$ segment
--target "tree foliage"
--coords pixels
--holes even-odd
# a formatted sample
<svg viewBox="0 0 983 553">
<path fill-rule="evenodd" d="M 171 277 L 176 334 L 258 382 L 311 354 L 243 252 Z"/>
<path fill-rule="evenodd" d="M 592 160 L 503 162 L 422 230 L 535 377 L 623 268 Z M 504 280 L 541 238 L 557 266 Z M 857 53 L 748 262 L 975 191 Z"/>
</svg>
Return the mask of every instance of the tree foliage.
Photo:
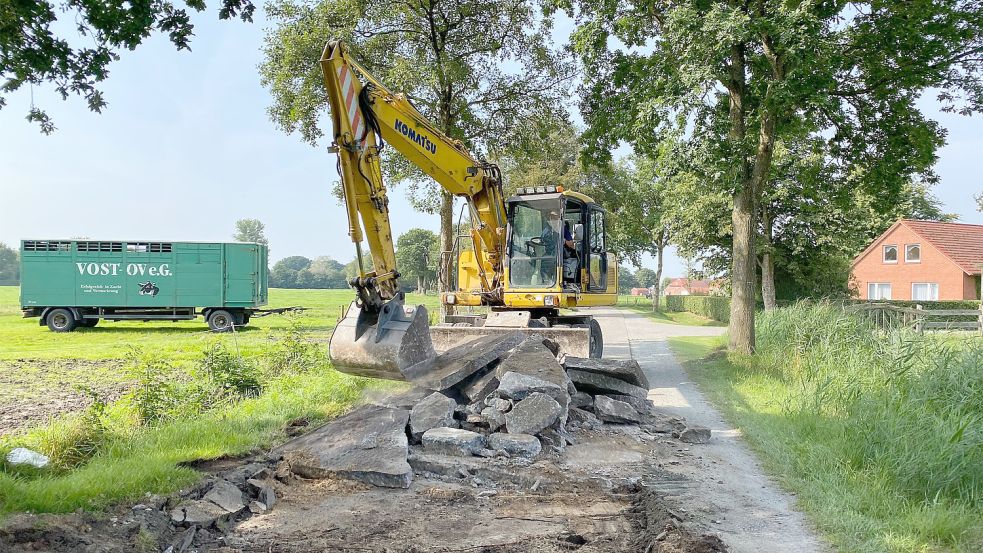
<svg viewBox="0 0 983 553">
<path fill-rule="evenodd" d="M 886 212 L 900 200 L 905 185 L 919 178 L 931 180 L 936 149 L 943 143 L 944 130 L 924 117 L 915 102 L 924 91 L 935 88 L 945 109 L 969 114 L 983 107 L 983 82 L 980 78 L 983 43 L 983 13 L 977 0 L 858 3 L 790 3 L 779 0 L 736 2 L 729 0 L 640 0 L 589 2 L 572 0 L 564 6 L 579 20 L 574 46 L 586 66 L 581 108 L 588 125 L 585 138 L 589 156 L 604 160 L 621 140 L 630 143 L 638 153 L 653 155 L 667 142 L 678 145 L 687 163 L 713 195 L 729 195 L 733 302 L 730 333 L 731 349 L 752 352 L 754 345 L 754 307 L 760 208 L 776 187 L 771 179 L 776 145 L 782 140 L 805 138 L 821 142 L 831 175 L 872 198 L 877 212 Z"/>
<path fill-rule="evenodd" d="M 0 243 L 0 285 L 12 285 L 19 284 L 20 280 L 20 264 L 18 251 L 8 246 L 4 243 Z"/>
<path fill-rule="evenodd" d="M 265 235 L 265 225 L 257 219 L 238 219 L 235 225 L 236 229 L 232 239 L 241 242 L 252 242 L 267 245 L 268 241 Z"/>
<path fill-rule="evenodd" d="M 5 81 L 0 88 L 0 108 L 4 107 L 7 96 L 25 86 L 53 85 L 63 99 L 76 95 L 84 98 L 90 110 L 100 113 L 107 103 L 97 85 L 108 77 L 110 64 L 118 59 L 121 49 L 133 50 L 155 33 L 164 33 L 178 50 L 190 50 L 190 42 L 194 29 L 188 9 L 200 12 L 206 8 L 205 0 L 186 0 L 179 2 L 164 0 L 113 0 L 103 1 L 65 0 L 56 4 L 46 0 L 14 1 L 0 3 L 0 75 Z M 238 18 L 251 22 L 255 7 L 251 0 L 222 0 L 218 15 L 222 19 Z M 32 105 L 26 119 L 39 124 L 41 131 L 47 134 L 55 130 L 52 120 L 42 109 Z"/>
<path fill-rule="evenodd" d="M 403 284 L 404 288 L 415 280 L 416 291 L 424 293 L 436 284 L 437 272 L 437 266 L 440 258 L 439 239 L 435 233 L 426 229 L 412 228 L 398 238 L 396 246 L 396 260 L 401 275 L 404 280 Z"/>
</svg>

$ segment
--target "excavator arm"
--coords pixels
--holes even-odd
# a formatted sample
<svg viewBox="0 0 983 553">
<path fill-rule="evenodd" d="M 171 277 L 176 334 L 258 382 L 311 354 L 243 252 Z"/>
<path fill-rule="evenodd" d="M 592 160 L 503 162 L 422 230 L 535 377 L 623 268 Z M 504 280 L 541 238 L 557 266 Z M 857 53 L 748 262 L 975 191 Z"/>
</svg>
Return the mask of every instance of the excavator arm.
<svg viewBox="0 0 983 553">
<path fill-rule="evenodd" d="M 380 154 L 386 145 L 394 148 L 452 195 L 465 198 L 471 213 L 473 247 L 478 256 L 482 293 L 490 298 L 500 297 L 506 223 L 506 215 L 499 168 L 474 157 L 459 140 L 450 138 L 422 115 L 403 94 L 393 93 L 348 55 L 341 42 L 329 42 L 320 61 L 329 99 L 334 130 L 334 149 L 338 154 L 351 240 L 356 244 L 361 274 L 352 284 L 358 292 L 362 309 L 380 309 L 383 303 L 396 297 L 399 291 L 394 245 L 389 219 L 388 202 L 380 168 Z M 364 238 L 368 242 L 374 269 L 365 272 L 360 245 Z"/>
<path fill-rule="evenodd" d="M 350 236 L 356 247 L 359 275 L 350 281 L 358 296 L 336 328 L 328 349 L 335 367 L 353 374 L 401 380 L 404 369 L 433 359 L 436 355 L 430 338 L 428 317 L 425 307 L 404 307 L 399 282 L 386 190 L 382 177 L 380 158 L 384 146 L 391 146 L 454 196 L 465 198 L 470 210 L 472 225 L 471 234 L 483 297 L 491 304 L 501 304 L 504 245 L 507 222 L 499 168 L 474 157 L 459 140 L 452 139 L 426 119 L 403 94 L 393 93 L 347 54 L 342 44 L 336 41 L 326 44 L 320 63 L 329 101 L 334 133 L 331 150 L 337 153 Z M 373 270 L 367 270 L 361 247 L 362 240 L 368 241 Z"/>
</svg>

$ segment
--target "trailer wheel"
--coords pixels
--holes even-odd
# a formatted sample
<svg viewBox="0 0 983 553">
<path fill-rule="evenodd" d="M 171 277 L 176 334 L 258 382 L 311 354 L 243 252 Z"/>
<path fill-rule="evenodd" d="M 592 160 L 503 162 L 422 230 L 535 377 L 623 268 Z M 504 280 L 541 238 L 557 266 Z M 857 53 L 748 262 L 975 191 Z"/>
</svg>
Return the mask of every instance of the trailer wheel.
<svg viewBox="0 0 983 553">
<path fill-rule="evenodd" d="M 207 321 L 209 327 L 212 331 L 221 332 L 226 332 L 232 330 L 234 323 L 234 319 L 231 313 L 225 310 L 215 310 L 210 312 Z"/>
<path fill-rule="evenodd" d="M 48 315 L 46 321 L 50 330 L 54 332 L 69 332 L 75 329 L 78 322 L 70 310 L 58 308 L 51 311 Z"/>
<path fill-rule="evenodd" d="M 100 319 L 92 318 L 85 318 L 78 321 L 79 326 L 90 328 L 95 327 L 98 323 Z"/>
<path fill-rule="evenodd" d="M 597 359 L 601 358 L 603 353 L 603 338 L 600 325 L 596 319 L 591 319 L 588 326 L 589 330 L 589 357 Z"/>
</svg>

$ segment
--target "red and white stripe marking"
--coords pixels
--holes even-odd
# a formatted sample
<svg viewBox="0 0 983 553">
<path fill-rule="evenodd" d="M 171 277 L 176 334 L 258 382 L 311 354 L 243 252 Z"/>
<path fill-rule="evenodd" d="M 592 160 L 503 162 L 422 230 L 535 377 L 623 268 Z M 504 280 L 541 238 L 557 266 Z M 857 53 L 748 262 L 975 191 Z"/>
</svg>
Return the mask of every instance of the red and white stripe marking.
<svg viewBox="0 0 983 553">
<path fill-rule="evenodd" d="M 338 69 L 338 76 L 343 96 L 344 96 L 347 113 L 355 139 L 358 141 L 360 149 L 365 147 L 365 140 L 362 138 L 365 132 L 364 122 L 360 112 L 353 82 L 354 77 L 347 64 L 342 64 Z"/>
</svg>

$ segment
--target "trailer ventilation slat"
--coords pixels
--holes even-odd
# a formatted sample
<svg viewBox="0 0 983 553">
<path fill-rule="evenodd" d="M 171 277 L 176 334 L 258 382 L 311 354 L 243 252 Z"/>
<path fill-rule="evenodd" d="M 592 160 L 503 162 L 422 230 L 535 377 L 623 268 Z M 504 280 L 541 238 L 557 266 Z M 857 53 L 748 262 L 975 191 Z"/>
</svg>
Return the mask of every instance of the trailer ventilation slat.
<svg viewBox="0 0 983 553">
<path fill-rule="evenodd" d="M 70 251 L 71 242 L 67 241 L 44 241 L 30 240 L 24 242 L 24 251 Z"/>
<path fill-rule="evenodd" d="M 123 252 L 123 242 L 89 242 L 77 242 L 77 251 L 82 252 Z"/>
<path fill-rule="evenodd" d="M 126 248 L 127 252 L 144 253 L 172 253 L 172 243 L 142 242 L 134 242 L 132 243 L 127 243 Z"/>
</svg>

